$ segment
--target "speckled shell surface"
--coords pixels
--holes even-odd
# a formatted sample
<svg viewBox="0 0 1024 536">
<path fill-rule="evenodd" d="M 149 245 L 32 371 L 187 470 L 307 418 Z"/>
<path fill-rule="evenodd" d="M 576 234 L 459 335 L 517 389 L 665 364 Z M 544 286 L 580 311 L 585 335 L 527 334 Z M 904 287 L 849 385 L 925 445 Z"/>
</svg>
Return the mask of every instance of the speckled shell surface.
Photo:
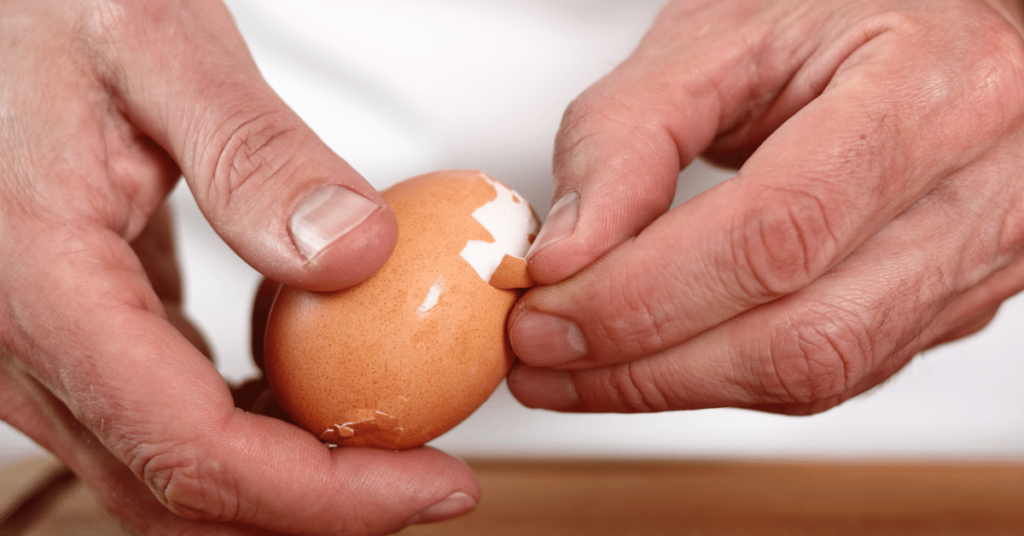
<svg viewBox="0 0 1024 536">
<path fill-rule="evenodd" d="M 283 409 L 301 426 L 330 444 L 398 449 L 416 447 L 444 433 L 469 416 L 498 386 L 515 360 L 505 332 L 508 313 L 522 291 L 497 289 L 485 282 L 459 254 L 469 240 L 494 241 L 489 232 L 470 215 L 474 210 L 496 197 L 496 189 L 477 171 L 447 171 L 411 178 L 383 192 L 399 223 L 399 238 L 393 254 L 381 270 L 362 284 L 339 292 L 316 293 L 283 286 L 270 313 L 265 342 L 266 368 L 271 389 Z"/>
</svg>

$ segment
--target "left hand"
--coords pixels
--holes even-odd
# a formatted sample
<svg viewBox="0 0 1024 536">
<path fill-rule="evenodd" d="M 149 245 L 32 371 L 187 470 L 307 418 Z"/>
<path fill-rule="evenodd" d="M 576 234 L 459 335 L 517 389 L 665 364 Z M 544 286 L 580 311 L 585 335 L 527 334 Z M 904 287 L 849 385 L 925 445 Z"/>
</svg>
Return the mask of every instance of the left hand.
<svg viewBox="0 0 1024 536">
<path fill-rule="evenodd" d="M 220 374 L 203 354 L 204 344 L 180 313 L 180 292 L 164 200 L 181 174 L 210 225 L 249 265 L 276 281 L 309 290 L 343 289 L 370 277 L 388 258 L 398 237 L 395 216 L 371 185 L 319 139 L 262 78 L 226 6 L 219 0 L 8 0 L 0 3 L 0 270 L 0 417 L 63 461 L 91 489 L 100 504 L 134 530 L 148 535 L 386 534 L 410 524 L 450 518 L 473 509 L 479 497 L 479 484 L 466 463 L 428 447 L 398 452 L 369 449 L 328 449 L 316 436 L 284 422 L 240 410 Z"/>
<path fill-rule="evenodd" d="M 1018 2 L 987 0 L 757 0 L 677 0 L 669 3 L 632 56 L 576 100 L 567 112 L 555 146 L 555 206 L 528 259 L 535 277 L 544 285 L 527 292 L 510 318 L 510 338 L 522 361 L 509 376 L 510 390 L 526 406 L 572 411 L 653 411 L 730 406 L 798 414 L 823 411 L 886 380 L 921 350 L 973 332 L 987 324 L 1002 301 L 1024 287 L 1024 45 Z M 737 176 L 668 212 L 679 171 L 700 154 L 715 162 L 740 166 Z"/>
</svg>

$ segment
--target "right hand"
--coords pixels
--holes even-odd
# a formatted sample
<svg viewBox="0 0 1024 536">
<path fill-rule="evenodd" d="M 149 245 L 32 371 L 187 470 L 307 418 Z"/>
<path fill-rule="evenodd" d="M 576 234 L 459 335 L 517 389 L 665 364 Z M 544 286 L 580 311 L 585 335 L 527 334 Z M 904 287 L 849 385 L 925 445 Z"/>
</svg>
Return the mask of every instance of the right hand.
<svg viewBox="0 0 1024 536">
<path fill-rule="evenodd" d="M 479 486 L 466 464 L 427 447 L 404 452 L 355 449 L 329 450 L 312 435 L 284 422 L 235 409 L 228 386 L 202 353 L 200 343 L 180 315 L 180 291 L 163 201 L 181 173 L 213 227 L 240 256 L 270 279 L 312 290 L 338 289 L 366 279 L 386 261 L 396 240 L 395 218 L 377 192 L 315 136 L 263 81 L 225 6 L 214 0 L 11 0 L 0 4 L 0 269 L 0 416 L 68 464 L 95 493 L 101 503 L 136 531 L 147 534 L 375 534 L 398 530 L 408 523 L 440 520 L 467 512 L 479 499 Z"/>
<path fill-rule="evenodd" d="M 521 361 L 509 376 L 509 390 L 526 406 L 578 412 L 652 412 L 717 407 L 741 407 L 791 414 L 823 412 L 887 380 L 923 349 L 976 332 L 992 319 L 1001 302 L 1024 289 L 1024 92 L 1024 12 L 1019 0 L 676 0 L 667 3 L 633 54 L 569 106 L 555 145 L 555 204 L 527 259 L 539 285 L 526 293 L 510 317 L 510 339 Z M 679 171 L 698 155 L 739 168 L 736 176 L 669 211 Z"/>
</svg>

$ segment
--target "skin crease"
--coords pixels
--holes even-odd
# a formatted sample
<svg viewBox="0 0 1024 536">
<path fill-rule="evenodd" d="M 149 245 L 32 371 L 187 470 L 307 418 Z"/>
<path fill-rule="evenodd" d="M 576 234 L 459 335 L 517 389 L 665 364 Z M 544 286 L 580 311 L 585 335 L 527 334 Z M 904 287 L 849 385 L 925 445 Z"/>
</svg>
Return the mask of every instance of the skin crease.
<svg viewBox="0 0 1024 536">
<path fill-rule="evenodd" d="M 823 1 L 687 0 L 668 3 L 631 57 L 581 95 L 568 109 L 556 142 L 554 200 L 573 192 L 580 198 L 573 234 L 533 251 L 529 267 L 542 285 L 525 295 L 510 318 L 510 337 L 521 361 L 508 380 L 513 393 L 524 405 L 570 411 L 642 412 L 729 406 L 801 415 L 823 411 L 884 381 L 923 349 L 969 334 L 987 325 L 1002 301 L 1024 288 L 1024 182 L 1024 46 L 1019 3 L 975 0 Z M 679 170 L 699 155 L 719 164 L 738 166 L 737 176 L 667 213 Z"/>
<path fill-rule="evenodd" d="M 523 365 L 510 376 L 511 389 L 527 405 L 579 411 L 645 411 L 730 405 L 796 413 L 821 411 L 885 379 L 921 349 L 981 328 L 1003 300 L 1022 287 L 1020 191 L 1021 48 L 1018 6 L 974 1 L 715 0 L 669 3 L 634 56 L 572 104 L 556 143 L 556 198 L 570 191 L 581 196 L 575 234 L 532 255 L 532 270 L 546 286 L 527 293 L 510 326 L 525 361 L 540 365 L 546 352 L 528 354 L 516 326 L 527 310 L 543 311 L 576 321 L 588 349 L 586 358 L 555 369 Z M 341 288 L 369 276 L 389 255 L 395 223 L 384 208 L 309 263 L 289 242 L 286 221 L 301 197 L 321 184 L 338 183 L 377 201 L 376 193 L 288 110 L 260 78 L 223 4 L 209 0 L 11 0 L 0 4 L 0 349 L 0 416 L 61 458 L 135 531 L 145 534 L 380 534 L 392 531 L 455 492 L 471 500 L 445 517 L 468 511 L 481 492 L 467 466 L 435 450 L 328 452 L 310 435 L 282 421 L 234 409 L 230 393 L 180 313 L 180 292 L 159 207 L 181 171 L 217 232 L 248 262 L 272 279 L 307 288 Z M 700 155 L 741 166 L 739 177 L 666 215 L 679 168 Z"/>
<path fill-rule="evenodd" d="M 374 450 L 329 451 L 315 438 L 286 422 L 237 409 L 227 386 L 205 355 L 206 345 L 181 314 L 181 292 L 169 216 L 162 203 L 181 173 L 216 230 L 244 259 L 270 278 L 307 289 L 342 288 L 370 276 L 388 258 L 395 239 L 394 216 L 370 185 L 327 147 L 286 107 L 261 78 L 226 8 L 217 1 L 122 0 L 118 1 L 14 0 L 0 3 L 0 251 L 0 416 L 68 464 L 107 507 L 137 533 L 150 535 L 209 534 L 384 534 L 413 522 L 438 520 L 470 511 L 481 494 L 476 479 L 465 463 L 428 447 L 399 453 Z M 305 194 L 324 184 L 340 184 L 380 205 L 365 221 L 309 261 L 290 240 L 287 217 Z M 428 510 L 454 494 L 454 503 Z"/>
</svg>

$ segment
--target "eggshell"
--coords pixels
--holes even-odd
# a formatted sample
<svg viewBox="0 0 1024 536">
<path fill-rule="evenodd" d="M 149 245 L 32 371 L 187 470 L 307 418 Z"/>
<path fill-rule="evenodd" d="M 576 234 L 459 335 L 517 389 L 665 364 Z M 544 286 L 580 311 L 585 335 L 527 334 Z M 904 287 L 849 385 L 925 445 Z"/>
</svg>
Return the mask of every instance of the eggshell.
<svg viewBox="0 0 1024 536">
<path fill-rule="evenodd" d="M 490 177 L 475 171 L 447 171 L 414 177 L 383 192 L 399 223 L 399 240 L 391 257 L 377 274 L 356 287 L 332 293 L 317 293 L 284 286 L 278 294 L 268 321 L 265 343 L 265 364 L 270 386 L 280 405 L 297 423 L 326 442 L 340 445 L 403 449 L 419 446 L 456 426 L 485 401 L 504 378 L 515 359 L 505 333 L 508 314 L 522 290 L 495 288 L 482 276 L 497 269 L 505 255 L 523 256 L 539 224 L 524 200 Z M 480 260 L 468 250 L 503 249 L 496 260 L 484 259 L 494 266 L 481 268 Z M 496 243 L 495 234 L 517 243 L 512 249 Z M 529 282 L 523 262 L 514 280 Z M 496 230 L 493 221 L 516 223 Z M 504 198 L 504 204 L 494 213 L 496 203 Z M 513 211 L 514 217 L 503 215 L 502 211 Z"/>
<path fill-rule="evenodd" d="M 525 258 L 510 255 L 506 253 L 488 281 L 491 286 L 500 289 L 510 289 L 529 288 L 535 286 L 536 282 L 529 273 Z"/>
</svg>

